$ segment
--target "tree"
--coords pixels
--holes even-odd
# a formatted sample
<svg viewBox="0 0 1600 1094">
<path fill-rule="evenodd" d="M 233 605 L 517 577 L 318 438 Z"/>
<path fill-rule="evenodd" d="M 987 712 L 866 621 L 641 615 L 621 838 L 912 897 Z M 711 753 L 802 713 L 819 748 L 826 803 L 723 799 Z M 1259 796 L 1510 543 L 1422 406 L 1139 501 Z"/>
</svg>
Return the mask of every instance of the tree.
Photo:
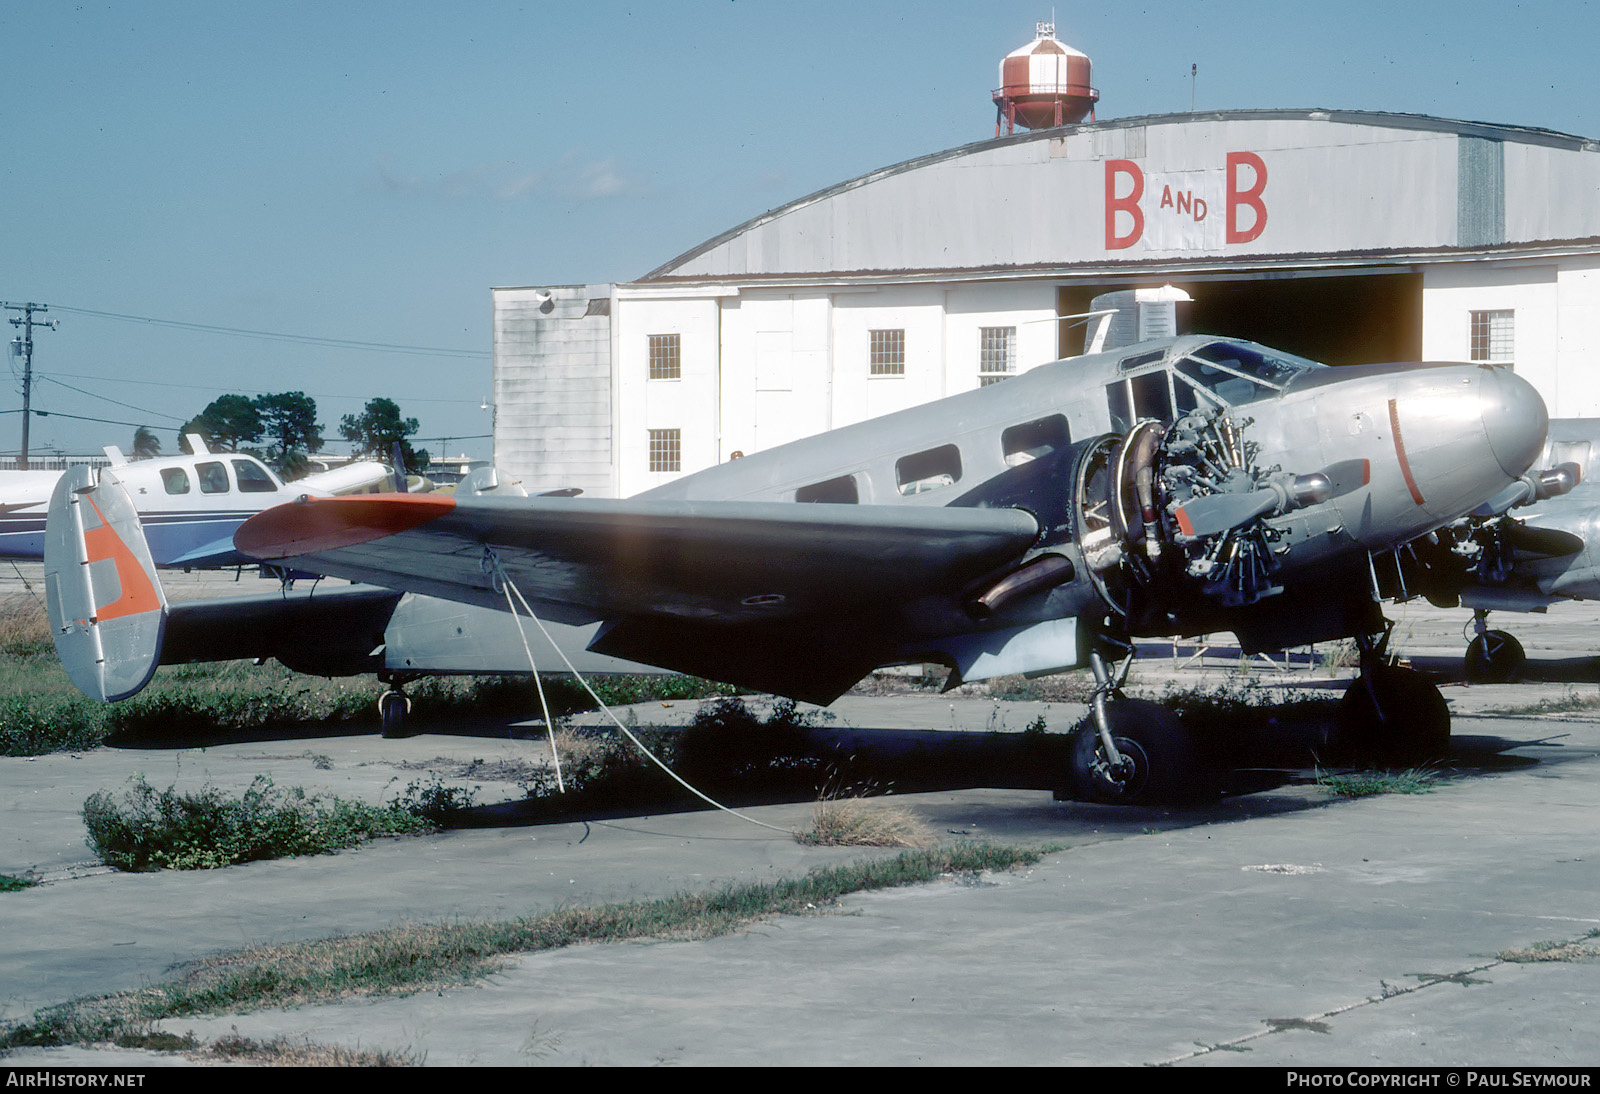
<svg viewBox="0 0 1600 1094">
<path fill-rule="evenodd" d="M 379 397 L 369 400 L 362 415 L 344 415 L 339 425 L 341 436 L 353 444 L 355 455 L 386 461 L 391 460 L 394 446 L 399 443 L 405 470 L 420 473 L 429 461 L 428 451 L 414 449 L 406 439 L 417 432 L 420 427 L 417 418 L 401 418 L 399 406 L 390 399 Z"/>
<path fill-rule="evenodd" d="M 191 451 L 186 438 L 189 433 L 198 433 L 205 439 L 207 446 L 216 451 L 237 451 L 242 444 L 251 444 L 260 440 L 263 432 L 262 419 L 253 399 L 237 394 L 225 394 L 212 401 L 203 412 L 179 428 L 180 448 L 185 452 Z"/>
<path fill-rule="evenodd" d="M 132 444 L 132 455 L 136 458 L 152 458 L 160 455 L 160 443 L 156 434 L 146 426 L 139 426 L 136 430 Z"/>
<path fill-rule="evenodd" d="M 286 479 L 296 478 L 303 474 L 308 463 L 307 456 L 320 450 L 324 443 L 320 424 L 316 422 L 316 404 L 314 399 L 298 391 L 260 396 L 253 402 L 262 422 L 263 431 L 269 442 L 266 452 L 267 459 L 276 466 Z"/>
</svg>

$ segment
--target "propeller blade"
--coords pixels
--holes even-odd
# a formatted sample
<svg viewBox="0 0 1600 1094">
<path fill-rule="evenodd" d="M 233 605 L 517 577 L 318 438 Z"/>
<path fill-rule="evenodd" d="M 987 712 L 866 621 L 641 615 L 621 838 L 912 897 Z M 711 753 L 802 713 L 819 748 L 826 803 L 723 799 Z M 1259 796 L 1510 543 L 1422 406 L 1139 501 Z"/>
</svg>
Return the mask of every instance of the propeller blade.
<svg viewBox="0 0 1600 1094">
<path fill-rule="evenodd" d="M 1248 493 L 1225 493 L 1205 495 L 1186 502 L 1175 511 L 1174 516 L 1181 532 L 1186 536 L 1207 537 L 1241 525 L 1259 516 L 1277 509 L 1280 501 L 1280 493 L 1271 489 L 1263 489 Z"/>
</svg>

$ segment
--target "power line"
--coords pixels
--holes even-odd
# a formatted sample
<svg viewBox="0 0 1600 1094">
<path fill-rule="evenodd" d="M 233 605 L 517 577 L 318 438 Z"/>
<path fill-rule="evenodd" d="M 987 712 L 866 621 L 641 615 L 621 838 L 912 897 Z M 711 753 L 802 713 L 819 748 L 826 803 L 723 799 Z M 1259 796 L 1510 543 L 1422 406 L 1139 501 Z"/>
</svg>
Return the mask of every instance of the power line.
<svg viewBox="0 0 1600 1094">
<path fill-rule="evenodd" d="M 472 359 L 482 359 L 491 356 L 488 352 L 449 348 L 419 346 L 333 338 L 284 332 L 265 331 L 164 319 L 61 305 L 55 305 L 58 311 L 98 318 L 151 325 L 202 333 L 280 341 L 333 348 L 427 356 Z"/>
</svg>

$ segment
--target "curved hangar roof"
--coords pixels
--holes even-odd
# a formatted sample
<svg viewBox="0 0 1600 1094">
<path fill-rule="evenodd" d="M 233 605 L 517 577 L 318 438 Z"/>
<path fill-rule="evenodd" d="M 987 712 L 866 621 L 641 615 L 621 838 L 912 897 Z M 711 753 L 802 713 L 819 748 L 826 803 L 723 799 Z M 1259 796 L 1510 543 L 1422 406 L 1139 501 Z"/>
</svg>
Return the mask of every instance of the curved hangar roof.
<svg viewBox="0 0 1600 1094">
<path fill-rule="evenodd" d="M 1541 130 L 1386 113 L 1312 110 L 1251 110 L 1128 118 L 987 140 L 918 158 L 852 179 L 768 212 L 701 245 L 647 274 L 642 282 L 891 276 L 1006 275 L 1225 259 L 1391 258 L 1538 244 L 1600 243 L 1600 142 Z"/>
</svg>

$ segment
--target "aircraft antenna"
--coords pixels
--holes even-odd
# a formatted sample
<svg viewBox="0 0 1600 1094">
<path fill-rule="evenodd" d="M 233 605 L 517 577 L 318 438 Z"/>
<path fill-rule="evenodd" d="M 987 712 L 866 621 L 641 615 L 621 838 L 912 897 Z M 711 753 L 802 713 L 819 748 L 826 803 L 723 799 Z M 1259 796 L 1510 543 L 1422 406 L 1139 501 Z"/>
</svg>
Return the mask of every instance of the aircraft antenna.
<svg viewBox="0 0 1600 1094">
<path fill-rule="evenodd" d="M 21 318 L 10 318 L 9 323 L 24 330 L 19 343 L 24 361 L 22 421 L 19 469 L 29 470 L 29 452 L 32 372 L 33 330 L 36 325 L 53 331 L 58 327 L 59 321 L 35 321 L 34 313 L 48 311 L 48 306 L 34 303 L 15 304 L 6 302 L 4 308 L 24 313 Z"/>
</svg>

